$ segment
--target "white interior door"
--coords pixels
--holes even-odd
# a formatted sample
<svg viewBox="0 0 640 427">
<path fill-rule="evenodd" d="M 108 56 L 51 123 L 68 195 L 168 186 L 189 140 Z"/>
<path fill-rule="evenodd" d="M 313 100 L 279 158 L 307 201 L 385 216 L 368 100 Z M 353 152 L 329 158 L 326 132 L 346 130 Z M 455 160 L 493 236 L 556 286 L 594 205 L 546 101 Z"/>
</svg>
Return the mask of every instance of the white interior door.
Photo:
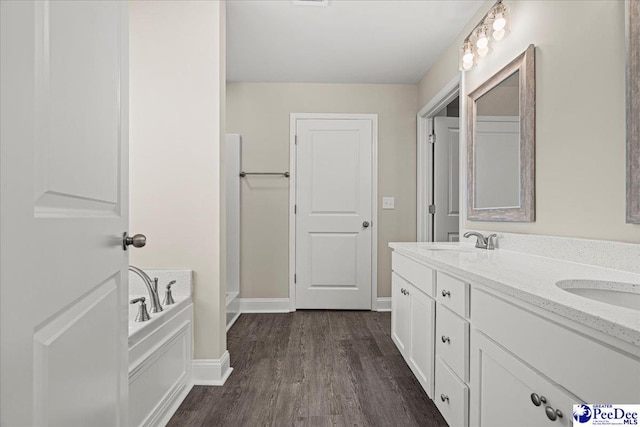
<svg viewBox="0 0 640 427">
<path fill-rule="evenodd" d="M 434 117 L 435 140 L 434 149 L 433 190 L 435 210 L 433 225 L 433 236 L 435 242 L 448 242 L 459 241 L 459 117 Z"/>
<path fill-rule="evenodd" d="M 372 235 L 374 231 L 372 224 L 373 200 L 373 119 L 298 119 L 296 126 L 297 143 L 296 148 L 296 270 L 295 296 L 296 308 L 321 309 L 371 309 L 372 275 Z"/>
<path fill-rule="evenodd" d="M 0 261 L 1 269 L 1 425 L 6 426 L 110 426 L 127 425 L 127 253 L 122 248 L 122 235 L 128 224 L 128 42 L 127 1 L 1 1 L 1 179 Z"/>
</svg>

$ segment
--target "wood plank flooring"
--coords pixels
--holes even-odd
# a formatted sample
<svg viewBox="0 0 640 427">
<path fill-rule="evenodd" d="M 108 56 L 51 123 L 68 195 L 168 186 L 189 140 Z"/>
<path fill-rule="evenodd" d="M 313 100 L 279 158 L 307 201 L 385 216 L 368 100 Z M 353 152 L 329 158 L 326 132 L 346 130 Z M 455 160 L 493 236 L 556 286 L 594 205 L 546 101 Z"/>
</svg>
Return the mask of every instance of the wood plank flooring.
<svg viewBox="0 0 640 427">
<path fill-rule="evenodd" d="M 293 313 L 275 314 L 242 314 L 228 333 L 228 346 L 234 371 L 223 387 L 195 386 L 170 421 L 169 426 L 181 427 L 204 426 L 446 426 L 446 422 L 421 387 L 390 338 L 390 313 L 355 311 L 298 311 Z"/>
</svg>

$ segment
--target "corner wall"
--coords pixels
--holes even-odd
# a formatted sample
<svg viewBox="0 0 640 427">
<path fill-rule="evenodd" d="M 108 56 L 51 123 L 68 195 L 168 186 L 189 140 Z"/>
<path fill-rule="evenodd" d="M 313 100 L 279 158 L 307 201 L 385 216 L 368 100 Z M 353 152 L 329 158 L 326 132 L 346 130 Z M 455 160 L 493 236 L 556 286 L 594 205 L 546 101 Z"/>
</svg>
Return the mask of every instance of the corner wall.
<svg viewBox="0 0 640 427">
<path fill-rule="evenodd" d="M 220 162 L 224 128 L 225 85 L 224 62 L 224 2 L 180 1 L 132 1 L 130 6 L 130 229 L 132 233 L 144 233 L 148 236 L 147 247 L 130 251 L 130 262 L 142 268 L 181 269 L 194 269 L 195 359 L 219 359 L 226 350 L 225 317 L 224 236 L 223 176 Z"/>
<path fill-rule="evenodd" d="M 247 171 L 287 171 L 289 166 L 289 113 L 378 113 L 378 182 L 378 297 L 390 297 L 391 264 L 388 241 L 414 241 L 416 229 L 416 158 L 415 154 L 417 85 L 355 84 L 253 83 L 227 83 L 227 132 L 242 134 L 242 168 Z M 265 177 L 242 181 L 241 248 L 241 298 L 287 298 L 289 289 L 288 276 L 288 219 L 289 181 L 283 178 Z M 382 196 L 396 196 L 396 210 L 381 210 Z"/>
<path fill-rule="evenodd" d="M 530 1 L 504 1 L 511 8 L 511 35 L 494 45 L 494 51 L 463 76 L 463 88 L 465 96 L 518 55 L 532 42 L 536 47 L 536 223 L 463 222 L 462 228 L 530 234 L 563 236 L 640 243 L 640 225 L 625 224 L 625 70 L 624 1 Z M 430 100 L 458 71 L 458 50 L 463 38 L 481 17 L 480 12 L 419 83 L 419 108 Z M 466 124 L 466 108 L 462 108 L 461 122 Z M 485 13 L 494 2 L 488 2 L 480 10 Z"/>
</svg>

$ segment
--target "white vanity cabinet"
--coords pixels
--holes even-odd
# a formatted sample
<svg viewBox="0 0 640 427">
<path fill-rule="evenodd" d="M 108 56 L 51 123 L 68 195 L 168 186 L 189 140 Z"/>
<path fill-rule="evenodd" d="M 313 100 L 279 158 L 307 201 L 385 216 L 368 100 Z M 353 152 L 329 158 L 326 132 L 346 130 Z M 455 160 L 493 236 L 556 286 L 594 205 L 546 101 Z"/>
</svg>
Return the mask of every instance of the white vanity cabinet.
<svg viewBox="0 0 640 427">
<path fill-rule="evenodd" d="M 392 337 L 410 367 L 447 422 L 452 427 L 547 426 L 572 426 L 572 405 L 579 403 L 633 404 L 640 402 L 640 349 L 636 346 L 550 311 L 527 300 L 513 297 L 488 286 L 481 275 L 478 281 L 464 278 L 467 272 L 457 264 L 442 271 L 440 266 L 418 250 L 415 256 L 393 251 Z"/>
<path fill-rule="evenodd" d="M 392 319 L 391 324 L 392 338 L 401 353 L 406 359 L 410 349 L 410 336 L 411 332 L 410 323 L 410 296 L 405 292 L 412 286 L 396 274 L 392 272 Z"/>
<path fill-rule="evenodd" d="M 427 267 L 394 253 L 394 270 L 392 274 L 392 338 L 407 363 L 428 395 L 433 397 L 434 377 L 434 337 L 435 303 L 433 296 L 433 271 Z M 418 278 L 417 285 L 408 281 L 406 277 Z"/>
</svg>

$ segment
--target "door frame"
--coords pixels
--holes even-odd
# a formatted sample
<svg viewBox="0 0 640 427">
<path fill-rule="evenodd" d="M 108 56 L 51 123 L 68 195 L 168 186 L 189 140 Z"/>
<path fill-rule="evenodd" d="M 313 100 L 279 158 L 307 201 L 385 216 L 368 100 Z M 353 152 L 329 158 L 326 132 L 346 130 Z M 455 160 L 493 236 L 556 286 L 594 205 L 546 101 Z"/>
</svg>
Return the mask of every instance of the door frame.
<svg viewBox="0 0 640 427">
<path fill-rule="evenodd" d="M 290 175 L 289 192 L 289 298 L 290 312 L 296 312 L 296 285 L 294 278 L 296 271 L 296 215 L 294 210 L 296 203 L 296 180 L 297 176 L 296 151 L 296 136 L 297 120 L 311 119 L 320 120 L 370 120 L 372 128 L 372 214 L 370 230 L 372 234 L 371 247 L 371 311 L 377 311 L 377 288 L 378 222 L 377 197 L 378 193 L 378 114 L 312 113 L 290 113 L 289 170 Z"/>
<path fill-rule="evenodd" d="M 429 136 L 433 133 L 434 127 L 432 118 L 443 108 L 461 94 L 461 72 L 454 76 L 440 91 L 423 106 L 417 114 L 417 181 L 416 185 L 417 195 L 417 214 L 416 241 L 421 242 L 433 241 L 433 222 L 429 214 L 429 206 L 433 198 L 432 168 L 433 156 L 432 152 L 429 148 Z M 464 101 L 460 95 L 460 154 L 464 146 L 462 120 Z M 460 230 L 462 225 L 462 208 L 458 225 Z M 463 195 L 463 183 L 461 179 L 460 184 L 460 195 Z"/>
</svg>

